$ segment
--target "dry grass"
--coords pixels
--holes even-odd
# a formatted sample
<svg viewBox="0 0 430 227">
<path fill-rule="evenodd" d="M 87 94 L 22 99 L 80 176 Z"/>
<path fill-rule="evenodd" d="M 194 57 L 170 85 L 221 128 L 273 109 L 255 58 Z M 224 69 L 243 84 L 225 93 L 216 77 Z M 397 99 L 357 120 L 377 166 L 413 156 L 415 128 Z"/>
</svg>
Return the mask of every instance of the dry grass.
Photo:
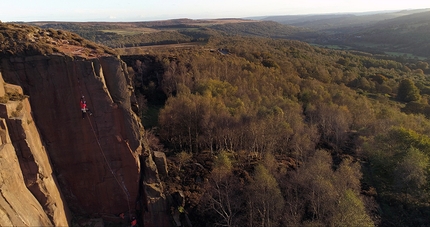
<svg viewBox="0 0 430 227">
<path fill-rule="evenodd" d="M 149 52 L 162 49 L 171 49 L 186 48 L 190 48 L 198 46 L 203 44 L 205 43 L 200 43 L 195 42 L 191 43 L 171 44 L 157 45 L 153 45 L 136 47 L 118 48 L 114 49 L 118 52 L 119 55 L 129 55 L 146 54 Z"/>
<path fill-rule="evenodd" d="M 145 28 L 129 27 L 125 27 L 122 29 L 102 30 L 100 31 L 105 32 L 109 32 L 116 33 L 116 34 L 128 36 L 129 35 L 145 34 L 158 32 L 161 31 L 156 29 L 150 28 Z"/>
</svg>

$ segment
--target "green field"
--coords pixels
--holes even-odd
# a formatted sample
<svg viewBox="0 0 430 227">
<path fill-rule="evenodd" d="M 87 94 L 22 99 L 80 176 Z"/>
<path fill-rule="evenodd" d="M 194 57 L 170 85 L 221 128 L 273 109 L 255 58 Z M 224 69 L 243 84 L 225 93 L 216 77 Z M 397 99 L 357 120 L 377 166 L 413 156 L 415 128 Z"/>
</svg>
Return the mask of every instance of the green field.
<svg viewBox="0 0 430 227">
<path fill-rule="evenodd" d="M 424 60 L 428 59 L 426 57 L 418 56 L 408 53 L 396 52 L 390 52 L 386 51 L 385 53 L 388 55 L 397 56 L 402 56 L 406 58 L 416 58 L 420 60 Z"/>
<path fill-rule="evenodd" d="M 115 33 L 121 35 L 127 36 L 129 35 L 146 34 L 151 33 L 158 32 L 160 31 L 155 29 L 149 28 L 128 28 L 124 29 L 112 29 L 100 30 L 100 31 L 108 33 L 108 32 Z"/>
</svg>

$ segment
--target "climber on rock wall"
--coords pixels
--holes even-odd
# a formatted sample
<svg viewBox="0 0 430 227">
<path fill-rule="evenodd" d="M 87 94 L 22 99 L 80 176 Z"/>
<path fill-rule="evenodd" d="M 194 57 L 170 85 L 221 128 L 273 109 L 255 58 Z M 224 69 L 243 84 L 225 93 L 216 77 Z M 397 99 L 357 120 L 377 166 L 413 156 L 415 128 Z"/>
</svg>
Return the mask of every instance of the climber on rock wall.
<svg viewBox="0 0 430 227">
<path fill-rule="evenodd" d="M 132 217 L 131 226 L 132 227 L 137 227 L 137 221 L 135 217 Z"/>
<path fill-rule="evenodd" d="M 82 113 L 82 118 L 84 119 L 86 115 L 87 111 L 91 116 L 92 114 L 92 113 L 87 107 L 87 106 L 84 96 L 82 96 L 80 102 L 80 106 Z"/>
</svg>

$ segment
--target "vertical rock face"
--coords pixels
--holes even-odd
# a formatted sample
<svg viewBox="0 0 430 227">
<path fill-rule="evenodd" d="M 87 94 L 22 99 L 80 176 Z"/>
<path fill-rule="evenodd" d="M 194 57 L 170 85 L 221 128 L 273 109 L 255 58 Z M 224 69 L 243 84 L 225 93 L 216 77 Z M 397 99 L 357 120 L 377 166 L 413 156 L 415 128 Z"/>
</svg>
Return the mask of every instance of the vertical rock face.
<svg viewBox="0 0 430 227">
<path fill-rule="evenodd" d="M 5 103 L 0 104 L 0 226 L 66 226 L 70 224 L 70 215 L 66 204 L 63 199 L 52 171 L 50 161 L 40 140 L 40 137 L 32 119 L 30 106 L 27 98 L 22 97 L 23 99 L 14 101 L 6 100 L 1 101 Z M 20 87 L 4 84 L 0 73 L 0 97 L 5 97 L 6 92 L 16 95 L 22 95 L 22 91 Z"/>
<path fill-rule="evenodd" d="M 123 213 L 136 213 L 139 223 L 148 226 L 170 226 L 169 210 L 155 163 L 152 158 L 152 152 L 141 143 L 143 130 L 139 119 L 131 109 L 138 110 L 125 63 L 111 55 L 113 51 L 83 39 L 77 35 L 65 31 L 45 30 L 31 26 L 0 23 L 0 34 L 2 38 L 0 50 L 0 73 L 3 77 L 0 81 L 0 226 L 53 226 L 66 226 L 71 224 L 69 212 L 78 215 L 90 216 L 97 219 L 101 216 L 116 219 L 112 215 Z M 86 100 L 87 106 L 92 114 L 82 115 L 80 107 L 81 96 Z M 160 173 L 167 174 L 167 168 Z"/>
<path fill-rule="evenodd" d="M 65 56 L 34 56 L 30 57 L 3 59 L 2 64 L 3 75 L 6 81 L 21 86 L 30 99 L 34 121 L 40 133 L 57 175 L 59 184 L 71 210 L 78 214 L 116 214 L 129 211 L 134 208 L 134 202 L 138 195 L 138 185 L 140 174 L 137 156 L 140 152 L 140 126 L 137 118 L 130 109 L 130 92 L 121 61 L 114 57 L 86 60 L 78 60 Z M 85 97 L 87 104 L 93 115 L 82 118 L 79 104 L 81 96 Z"/>
<path fill-rule="evenodd" d="M 171 221 L 169 215 L 166 211 L 171 209 L 167 208 L 166 197 L 163 192 L 163 185 L 159 178 L 157 166 L 155 162 L 153 157 L 153 153 L 150 152 L 144 160 L 142 177 L 143 182 L 142 183 L 143 193 L 145 197 L 145 209 L 142 214 L 145 227 L 155 227 L 162 226 L 164 227 L 171 226 Z"/>
</svg>

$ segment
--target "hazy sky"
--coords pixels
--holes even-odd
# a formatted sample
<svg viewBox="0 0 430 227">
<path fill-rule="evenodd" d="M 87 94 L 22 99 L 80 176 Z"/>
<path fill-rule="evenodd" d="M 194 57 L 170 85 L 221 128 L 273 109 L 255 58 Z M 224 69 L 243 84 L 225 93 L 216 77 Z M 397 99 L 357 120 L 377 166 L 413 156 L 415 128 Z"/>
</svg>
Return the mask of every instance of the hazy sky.
<svg viewBox="0 0 430 227">
<path fill-rule="evenodd" d="M 3 0 L 0 6 L 0 20 L 5 22 L 14 21 L 40 21 L 44 20 L 57 21 L 140 21 L 181 18 L 201 19 L 208 18 L 244 17 L 274 15 L 305 14 L 349 12 L 358 12 L 388 10 L 415 9 L 430 8 L 430 0 L 212 0 L 210 1 L 186 0 L 92 0 Z"/>
</svg>

